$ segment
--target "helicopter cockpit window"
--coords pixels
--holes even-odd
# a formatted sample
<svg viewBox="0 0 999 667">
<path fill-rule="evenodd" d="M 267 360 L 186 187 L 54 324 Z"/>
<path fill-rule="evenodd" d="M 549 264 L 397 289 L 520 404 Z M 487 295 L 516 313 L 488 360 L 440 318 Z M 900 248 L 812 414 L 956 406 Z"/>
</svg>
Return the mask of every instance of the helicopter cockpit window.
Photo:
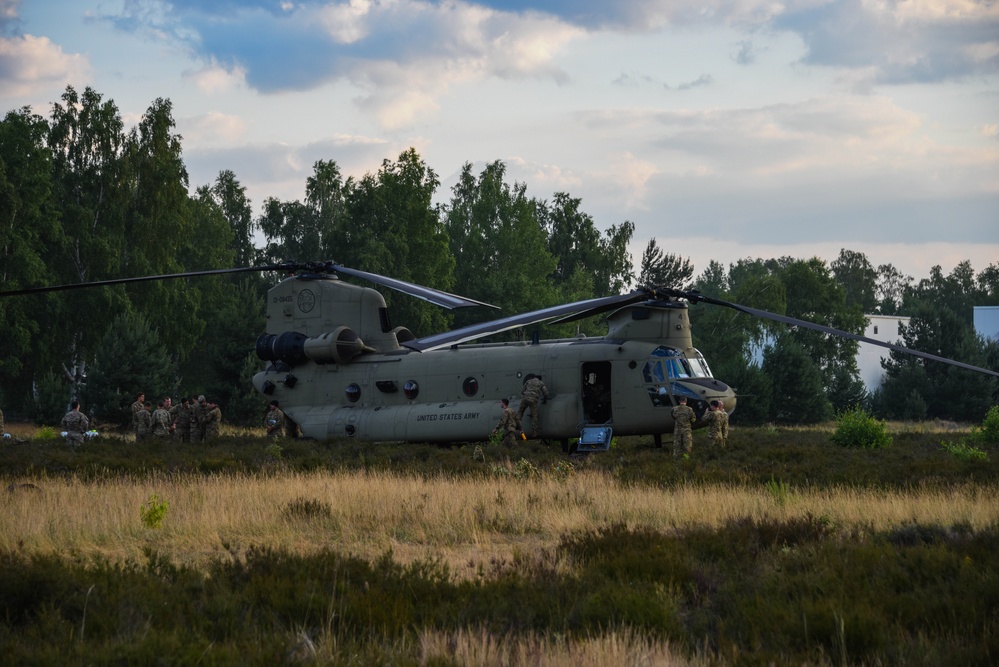
<svg viewBox="0 0 999 667">
<path fill-rule="evenodd" d="M 405 383 L 404 388 L 404 392 L 407 398 L 411 400 L 415 399 L 419 393 L 419 387 L 416 381 L 410 380 Z"/>
<path fill-rule="evenodd" d="M 468 377 L 463 381 L 462 389 L 465 395 L 469 397 L 474 397 L 478 392 L 479 385 L 477 379 L 474 377 Z"/>
<path fill-rule="evenodd" d="M 706 361 L 699 351 L 695 350 L 696 356 L 692 357 L 688 357 L 687 361 L 694 377 L 704 377 L 708 378 L 713 377 Z"/>
<path fill-rule="evenodd" d="M 361 394 L 361 390 L 360 386 L 355 383 L 351 383 L 353 384 L 348 385 L 345 391 L 347 399 L 351 402 L 357 402 L 359 399 Z"/>
<path fill-rule="evenodd" d="M 650 356 L 654 358 L 648 361 L 643 368 L 643 376 L 646 383 L 662 384 L 665 380 L 669 358 L 679 353 L 675 349 L 661 346 L 652 351 Z M 656 359 L 656 357 L 663 358 L 665 359 Z"/>
</svg>

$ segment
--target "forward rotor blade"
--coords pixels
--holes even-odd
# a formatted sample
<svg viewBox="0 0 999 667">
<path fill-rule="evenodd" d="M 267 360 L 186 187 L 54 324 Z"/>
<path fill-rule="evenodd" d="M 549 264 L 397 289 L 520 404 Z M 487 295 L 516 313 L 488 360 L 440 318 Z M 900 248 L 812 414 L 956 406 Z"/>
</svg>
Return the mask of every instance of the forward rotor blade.
<svg viewBox="0 0 999 667">
<path fill-rule="evenodd" d="M 496 306 L 439 290 L 392 278 L 347 267 L 335 263 L 330 265 L 330 270 L 347 275 L 363 279 L 373 283 L 387 287 L 445 308 L 452 309 L 481 306 L 498 309 Z"/>
<path fill-rule="evenodd" d="M 766 319 L 838 336 L 881 347 L 922 358 L 944 363 L 968 370 L 999 377 L 999 373 L 994 371 L 933 354 L 923 352 L 909 348 L 807 321 L 798 319 L 705 296 L 696 291 L 666 290 L 673 296 L 685 298 L 693 302 L 701 301 L 730 308 L 743 313 Z"/>
<path fill-rule="evenodd" d="M 537 323 L 578 312 L 612 308 L 648 297 L 645 291 L 623 295 L 617 295 L 592 299 L 560 305 L 469 326 L 403 343 L 405 347 L 421 352 L 430 351 L 473 340 L 512 329 Z"/>
</svg>

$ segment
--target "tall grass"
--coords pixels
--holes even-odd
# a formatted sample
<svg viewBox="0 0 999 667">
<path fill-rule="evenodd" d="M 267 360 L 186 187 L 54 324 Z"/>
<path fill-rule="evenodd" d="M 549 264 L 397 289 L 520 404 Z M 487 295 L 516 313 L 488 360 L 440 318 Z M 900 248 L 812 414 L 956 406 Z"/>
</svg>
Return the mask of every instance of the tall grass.
<svg viewBox="0 0 999 667">
<path fill-rule="evenodd" d="M 448 476 L 419 477 L 383 472 L 328 472 L 239 475 L 152 474 L 140 477 L 107 476 L 85 481 L 78 478 L 23 477 L 13 481 L 9 491 L 0 493 L 0 550 L 19 550 L 42 554 L 73 553 L 119 561 L 138 558 L 149 548 L 184 564 L 198 564 L 254 546 L 280 547 L 303 555 L 334 547 L 372 560 L 389 550 L 404 563 L 438 557 L 458 573 L 473 573 L 482 562 L 540 553 L 568 533 L 616 525 L 666 532 L 694 526 L 717 527 L 739 518 L 785 520 L 817 516 L 844 530 L 884 530 L 906 523 L 941 525 L 963 524 L 976 529 L 999 523 L 998 489 L 993 485 L 883 491 L 850 487 L 798 488 L 777 498 L 767 484 L 734 486 L 709 484 L 688 484 L 666 488 L 620 484 L 610 472 L 583 470 L 564 480 L 546 477 L 524 480 L 501 477 L 483 480 Z M 170 506 L 158 530 L 151 530 L 142 520 L 141 509 L 153 494 Z"/>
</svg>

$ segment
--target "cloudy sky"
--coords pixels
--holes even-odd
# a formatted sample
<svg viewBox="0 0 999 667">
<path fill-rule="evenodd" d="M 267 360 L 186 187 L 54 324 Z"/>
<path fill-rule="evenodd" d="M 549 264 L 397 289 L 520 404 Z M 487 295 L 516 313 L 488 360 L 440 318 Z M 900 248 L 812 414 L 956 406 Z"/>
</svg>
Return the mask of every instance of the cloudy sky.
<svg viewBox="0 0 999 667">
<path fill-rule="evenodd" d="M 66 86 L 92 87 L 116 103 L 129 127 L 157 97 L 171 99 L 193 187 L 213 181 L 220 170 L 233 169 L 259 212 L 265 196 L 299 200 L 316 159 L 335 160 L 346 174 L 364 175 L 412 145 L 441 178 L 443 201 L 463 164 L 504 160 L 509 179 L 526 183 L 529 195 L 547 199 L 560 190 L 579 198 L 602 230 L 629 219 L 636 224 L 635 263 L 651 236 L 667 250 L 690 258 L 698 274 L 712 258 L 727 264 L 743 257 L 814 256 L 833 261 L 842 247 L 864 252 L 874 265 L 890 263 L 919 279 L 938 263 L 947 271 L 966 258 L 977 272 L 999 259 L 999 2 L 962 0 L 481 0 L 172 0 L 0 0 L 0 111 L 29 105 L 46 117 Z"/>
</svg>

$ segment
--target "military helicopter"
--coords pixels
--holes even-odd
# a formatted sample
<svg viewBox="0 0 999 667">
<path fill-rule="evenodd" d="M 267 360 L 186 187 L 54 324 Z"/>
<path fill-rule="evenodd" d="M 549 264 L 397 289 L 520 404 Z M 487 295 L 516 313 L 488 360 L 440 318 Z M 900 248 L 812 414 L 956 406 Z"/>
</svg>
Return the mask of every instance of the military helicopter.
<svg viewBox="0 0 999 667">
<path fill-rule="evenodd" d="M 284 412 L 299 425 L 304 436 L 318 439 L 349 438 L 365 441 L 452 442 L 485 440 L 498 420 L 500 398 L 517 399 L 529 375 L 541 375 L 550 393 L 540 424 L 544 438 L 560 441 L 564 450 L 598 451 L 608 449 L 612 435 L 651 435 L 658 447 L 663 434 L 673 432 L 671 409 L 683 395 L 701 422 L 710 402 L 719 400 L 729 414 L 736 408 L 736 390 L 713 376 L 703 355 L 693 347 L 688 304 L 701 302 L 731 308 L 746 314 L 856 340 L 999 377 L 993 371 L 809 322 L 723 301 L 688 290 L 644 286 L 629 293 L 580 301 L 497 319 L 425 337 L 391 325 L 385 299 L 378 290 L 344 281 L 340 276 L 361 279 L 447 308 L 490 307 L 480 301 L 328 262 L 284 264 L 172 274 L 0 292 L 0 297 L 123 283 L 255 271 L 273 271 L 289 274 L 267 293 L 266 330 L 256 341 L 256 354 L 267 365 L 253 377 L 253 386 L 265 396 L 279 401 Z M 542 322 L 566 322 L 608 312 L 606 336 L 503 342 L 474 342 L 498 333 Z"/>
</svg>

